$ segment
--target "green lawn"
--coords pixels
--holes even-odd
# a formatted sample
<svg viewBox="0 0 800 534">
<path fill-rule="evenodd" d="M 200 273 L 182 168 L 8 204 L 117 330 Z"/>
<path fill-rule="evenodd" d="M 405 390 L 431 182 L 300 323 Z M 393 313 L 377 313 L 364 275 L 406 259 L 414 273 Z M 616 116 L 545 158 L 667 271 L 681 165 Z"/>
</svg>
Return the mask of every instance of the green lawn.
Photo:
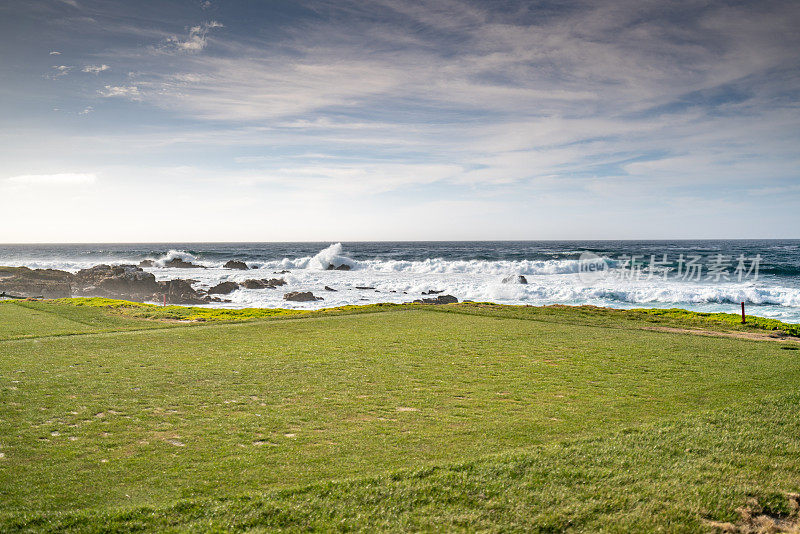
<svg viewBox="0 0 800 534">
<path fill-rule="evenodd" d="M 800 353 L 797 341 L 753 340 L 651 330 L 655 326 L 692 327 L 691 318 L 568 308 L 485 307 L 473 305 L 372 307 L 261 318 L 245 315 L 246 322 L 176 323 L 132 317 L 123 310 L 58 302 L 13 302 L 0 306 L 0 530 L 286 529 L 563 530 L 709 530 L 704 520 L 734 521 L 736 509 L 753 497 L 774 516 L 791 514 L 786 494 L 800 490 Z"/>
</svg>

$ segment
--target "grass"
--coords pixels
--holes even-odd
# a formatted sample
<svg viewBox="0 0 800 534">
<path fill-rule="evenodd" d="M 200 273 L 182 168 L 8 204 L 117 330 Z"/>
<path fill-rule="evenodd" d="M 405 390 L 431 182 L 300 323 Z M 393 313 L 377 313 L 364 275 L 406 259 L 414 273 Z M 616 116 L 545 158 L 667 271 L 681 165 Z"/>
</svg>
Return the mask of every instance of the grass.
<svg viewBox="0 0 800 534">
<path fill-rule="evenodd" d="M 219 308 L 179 306 L 163 306 L 119 300 L 102 298 L 68 298 L 42 302 L 38 305 L 46 307 L 53 305 L 61 309 L 65 306 L 72 306 L 84 308 L 102 308 L 118 316 L 143 319 L 184 321 L 189 322 L 241 322 L 269 318 L 297 316 L 312 314 L 327 314 L 343 312 L 350 312 L 359 313 L 385 309 L 400 306 L 396 304 L 384 303 L 358 306 L 350 305 L 313 311 L 309 310 L 258 308 L 227 309 Z"/>
<path fill-rule="evenodd" d="M 249 530 L 253 529 L 424 530 L 708 530 L 705 520 L 731 521 L 747 498 L 756 497 L 771 514 L 789 514 L 785 493 L 800 490 L 799 419 L 800 351 L 781 350 L 788 342 L 715 337 L 652 330 L 653 325 L 707 325 L 694 317 L 578 308 L 533 308 L 480 305 L 355 307 L 257 318 L 244 312 L 197 324 L 176 323 L 168 308 L 93 300 L 2 303 L 0 312 L 0 530 Z M 135 313 L 153 308 L 169 315 L 156 321 Z M 722 322 L 709 327 L 735 331 L 745 327 Z"/>
<path fill-rule="evenodd" d="M 405 470 L 386 475 L 353 480 L 317 483 L 301 488 L 220 499 L 186 500 L 156 509 L 148 508 L 19 515 L 5 523 L 8 530 L 93 531 L 230 531 L 265 530 L 510 531 L 558 532 L 563 531 L 709 531 L 709 521 L 736 523 L 739 519 L 731 504 L 757 500 L 759 512 L 783 518 L 793 514 L 784 489 L 797 487 L 800 455 L 798 418 L 787 419 L 786 412 L 797 409 L 800 397 L 789 396 L 731 409 L 709 412 L 676 422 L 642 426 L 601 438 L 585 438 L 558 442 L 460 463 Z"/>
</svg>

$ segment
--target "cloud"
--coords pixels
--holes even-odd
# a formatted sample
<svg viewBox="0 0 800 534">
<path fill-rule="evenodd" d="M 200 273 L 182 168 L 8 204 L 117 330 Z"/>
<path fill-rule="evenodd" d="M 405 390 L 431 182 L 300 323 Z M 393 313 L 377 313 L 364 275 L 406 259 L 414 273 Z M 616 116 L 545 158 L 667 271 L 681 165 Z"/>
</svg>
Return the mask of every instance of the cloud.
<svg viewBox="0 0 800 534">
<path fill-rule="evenodd" d="M 50 50 L 49 55 L 61 55 L 61 52 L 57 51 L 51 51 Z"/>
<path fill-rule="evenodd" d="M 53 79 L 65 76 L 72 70 L 73 66 L 59 65 L 53 65 L 52 67 L 55 71 L 54 73 L 50 73 L 45 75 L 46 78 Z"/>
<path fill-rule="evenodd" d="M 167 39 L 166 48 L 180 51 L 195 52 L 200 51 L 206 47 L 207 43 L 207 35 L 210 30 L 216 28 L 223 28 L 222 24 L 216 21 L 209 21 L 196 26 L 190 27 L 187 38 L 180 38 L 176 36 L 172 36 Z"/>
<path fill-rule="evenodd" d="M 93 112 L 94 110 L 93 106 L 87 106 L 81 111 L 77 113 L 80 115 L 88 115 L 88 114 Z"/>
<path fill-rule="evenodd" d="M 82 68 L 82 72 L 87 73 L 97 74 L 104 71 L 111 69 L 107 64 L 102 64 L 100 65 L 87 65 Z"/>
<path fill-rule="evenodd" d="M 621 114 L 647 113 L 699 92 L 722 90 L 729 83 L 752 83 L 765 73 L 792 61 L 792 46 L 768 28 L 792 27 L 782 12 L 716 4 L 686 3 L 686 16 L 676 16 L 653 5 L 627 1 L 593 3 L 580 9 L 545 10 L 546 17 L 533 16 L 523 4 L 518 10 L 484 9 L 479 5 L 459 1 L 406 3 L 384 0 L 367 9 L 359 1 L 316 5 L 326 16 L 282 29 L 281 36 L 243 41 L 219 39 L 220 56 L 193 55 L 172 70 L 155 68 L 145 74 L 153 85 L 143 100 L 196 117 L 218 120 L 259 121 L 282 117 L 343 112 L 368 114 L 386 121 L 397 108 L 428 119 L 450 120 L 477 115 L 493 116 L 496 127 L 521 116 L 560 120 L 564 117 L 622 122 Z M 169 37 L 166 49 L 197 52 L 205 47 L 208 30 L 222 25 L 213 21 L 190 28 L 188 38 Z M 793 81 L 783 83 L 790 90 Z M 593 132 L 582 132 L 585 139 Z"/>
<path fill-rule="evenodd" d="M 121 97 L 128 98 L 132 100 L 140 100 L 142 96 L 137 86 L 119 86 L 105 85 L 104 88 L 98 91 L 99 94 L 104 97 Z"/>
<path fill-rule="evenodd" d="M 6 182 L 17 185 L 82 185 L 94 183 L 96 180 L 96 175 L 91 173 L 59 173 L 57 174 L 34 174 L 13 176 L 6 179 Z"/>
<path fill-rule="evenodd" d="M 82 146 L 97 159 L 114 157 L 132 166 L 148 159 L 197 162 L 183 184 L 239 184 L 244 190 L 320 194 L 382 195 L 396 190 L 398 196 L 423 191 L 426 198 L 469 192 L 490 196 L 504 192 L 515 198 L 556 199 L 566 206 L 577 198 L 589 206 L 599 198 L 637 199 L 647 202 L 693 195 L 727 198 L 758 185 L 769 195 L 797 178 L 800 110 L 797 106 L 798 59 L 797 11 L 782 3 L 681 2 L 677 8 L 630 0 L 565 3 L 487 3 L 434 0 L 356 2 L 341 0 L 334 2 L 303 2 L 313 15 L 282 16 L 279 30 L 215 32 L 212 53 L 185 53 L 205 50 L 214 21 L 188 28 L 180 37 L 155 27 L 124 33 L 138 44 L 99 57 L 115 64 L 114 71 L 135 73 L 130 80 L 103 86 L 97 95 L 133 100 L 190 120 L 169 122 L 138 135 L 132 129 L 107 136 L 69 136 L 69 146 Z M 142 41 L 162 44 L 142 49 Z M 102 114 L 115 111 L 109 102 Z"/>
<path fill-rule="evenodd" d="M 208 9 L 212 7 L 212 3 L 210 0 L 206 0 L 202 2 L 201 1 L 200 8 L 204 10 Z"/>
</svg>

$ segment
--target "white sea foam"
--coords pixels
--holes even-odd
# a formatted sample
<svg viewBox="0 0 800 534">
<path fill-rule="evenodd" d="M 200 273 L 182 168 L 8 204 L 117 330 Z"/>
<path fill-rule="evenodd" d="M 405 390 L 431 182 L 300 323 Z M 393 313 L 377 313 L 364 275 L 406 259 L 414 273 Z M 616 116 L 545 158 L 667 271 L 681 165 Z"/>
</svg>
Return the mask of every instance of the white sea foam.
<svg viewBox="0 0 800 534">
<path fill-rule="evenodd" d="M 168 262 L 177 259 L 187 262 L 198 264 L 196 256 L 188 252 L 181 250 L 170 249 L 168 253 L 158 258 L 146 258 L 152 260 L 153 260 L 156 266 L 163 267 Z"/>
<path fill-rule="evenodd" d="M 423 292 L 435 290 L 456 296 L 460 300 L 488 301 L 511 304 L 589 304 L 617 307 L 681 307 L 705 311 L 735 311 L 739 301 L 751 305 L 749 312 L 800 322 L 800 288 L 784 285 L 792 282 L 763 279 L 747 283 L 690 282 L 659 277 L 633 281 L 610 276 L 585 284 L 579 275 L 579 259 L 529 260 L 452 260 L 433 258 L 416 261 L 372 258 L 357 260 L 348 257 L 340 243 L 334 243 L 315 255 L 267 261 L 247 261 L 258 268 L 247 271 L 237 271 L 221 267 L 228 258 L 211 261 L 182 250 L 171 250 L 166 254 L 152 258 L 156 266 L 145 269 L 155 274 L 157 279 L 188 278 L 198 281 L 196 287 L 207 288 L 227 280 L 242 282 L 247 279 L 283 277 L 288 284 L 278 289 L 247 290 L 242 288 L 226 296 L 232 302 L 214 305 L 229 307 L 280 307 L 313 308 L 380 302 L 407 302 L 421 297 Z M 36 268 L 57 268 L 73 271 L 100 263 L 138 263 L 143 257 L 122 260 L 118 257 L 114 260 L 45 260 L 4 262 Z M 289 303 L 283 300 L 284 293 L 298 290 L 311 291 L 325 300 L 309 303 Z M 162 267 L 166 261 L 177 258 L 207 267 L 203 269 L 179 269 Z M 501 282 L 508 275 L 525 275 L 528 284 L 511 284 Z M 326 270 L 330 266 L 349 265 L 350 271 Z M 279 275 L 274 273 L 283 269 L 291 272 Z M 325 285 L 338 291 L 325 291 Z"/>
</svg>

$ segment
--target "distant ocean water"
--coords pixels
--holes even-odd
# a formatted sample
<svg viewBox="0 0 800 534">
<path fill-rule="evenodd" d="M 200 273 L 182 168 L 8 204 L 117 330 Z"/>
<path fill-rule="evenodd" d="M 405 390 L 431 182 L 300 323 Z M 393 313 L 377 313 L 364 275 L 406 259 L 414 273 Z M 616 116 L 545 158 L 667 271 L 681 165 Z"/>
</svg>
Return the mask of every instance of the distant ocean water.
<svg viewBox="0 0 800 534">
<path fill-rule="evenodd" d="M 290 243 L 210 243 L 47 245 L 0 245 L 0 265 L 77 270 L 99 264 L 138 263 L 145 259 L 155 260 L 156 266 L 147 269 L 160 280 L 183 278 L 197 280 L 196 287 L 205 289 L 222 281 L 277 277 L 275 271 L 290 270 L 282 276 L 289 284 L 277 290 L 238 290 L 226 297 L 233 302 L 214 305 L 221 307 L 280 307 L 313 308 L 380 302 L 407 302 L 420 297 L 423 291 L 436 290 L 467 300 L 515 304 L 587 304 L 620 308 L 645 307 L 677 307 L 700 311 L 739 312 L 739 302 L 746 302 L 747 313 L 800 323 L 800 240 L 704 240 L 700 241 L 562 241 Z M 281 298 L 286 291 L 309 290 L 325 300 L 313 303 L 287 303 Z M 175 256 L 208 267 L 204 269 L 162 268 L 163 262 Z M 229 259 L 241 259 L 256 268 L 245 272 L 221 268 Z M 586 257 L 602 263 L 601 273 L 586 272 Z M 325 271 L 328 264 L 351 266 L 351 271 Z M 527 284 L 516 283 L 520 274 L 526 278 Z M 335 292 L 324 290 L 325 285 L 334 288 Z"/>
</svg>

